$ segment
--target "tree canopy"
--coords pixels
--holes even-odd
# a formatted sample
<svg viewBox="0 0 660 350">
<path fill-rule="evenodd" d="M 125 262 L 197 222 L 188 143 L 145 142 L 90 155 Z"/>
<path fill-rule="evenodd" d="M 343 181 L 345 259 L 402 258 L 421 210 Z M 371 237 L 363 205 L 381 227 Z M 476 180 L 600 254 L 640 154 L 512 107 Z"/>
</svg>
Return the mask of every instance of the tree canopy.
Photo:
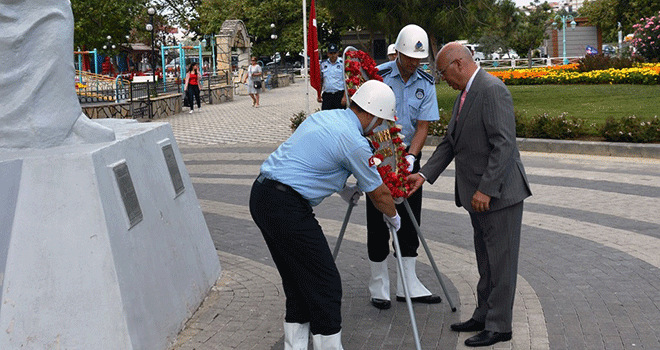
<svg viewBox="0 0 660 350">
<path fill-rule="evenodd" d="M 621 23 L 621 28 L 624 36 L 629 33 L 633 33 L 633 25 L 639 22 L 640 18 L 648 17 L 652 16 L 660 11 L 660 1 L 656 0 L 600 0 L 586 2 L 579 11 L 581 15 L 589 18 L 589 22 L 600 27 L 603 33 L 603 40 L 606 42 L 617 42 L 618 23 Z"/>
<path fill-rule="evenodd" d="M 92 0 L 72 0 L 71 4 L 74 16 L 74 46 L 83 50 L 92 50 L 95 48 L 101 49 L 107 42 L 106 36 L 111 35 L 111 44 L 116 45 L 125 44 L 130 40 L 125 37 L 131 34 L 134 28 L 143 28 L 146 21 L 138 24 L 138 20 L 144 12 L 146 15 L 147 0 L 102 1 Z"/>
<path fill-rule="evenodd" d="M 519 10 L 520 19 L 517 27 L 511 38 L 511 48 L 521 55 L 526 55 L 530 60 L 532 55 L 532 51 L 542 45 L 545 36 L 545 32 L 549 25 L 552 17 L 551 8 L 547 1 L 542 4 L 537 0 L 533 3 L 534 9 L 527 14 Z"/>
</svg>

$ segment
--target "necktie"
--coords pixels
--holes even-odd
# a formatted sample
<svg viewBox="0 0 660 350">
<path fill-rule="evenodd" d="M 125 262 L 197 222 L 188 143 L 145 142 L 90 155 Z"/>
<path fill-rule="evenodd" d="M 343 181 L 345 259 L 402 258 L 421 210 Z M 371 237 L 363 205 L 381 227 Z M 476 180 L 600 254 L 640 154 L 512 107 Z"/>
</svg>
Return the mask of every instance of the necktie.
<svg viewBox="0 0 660 350">
<path fill-rule="evenodd" d="M 464 90 L 461 95 L 461 97 L 457 117 L 458 119 L 458 113 L 459 115 L 462 108 L 466 97 L 467 91 L 468 90 Z"/>
</svg>

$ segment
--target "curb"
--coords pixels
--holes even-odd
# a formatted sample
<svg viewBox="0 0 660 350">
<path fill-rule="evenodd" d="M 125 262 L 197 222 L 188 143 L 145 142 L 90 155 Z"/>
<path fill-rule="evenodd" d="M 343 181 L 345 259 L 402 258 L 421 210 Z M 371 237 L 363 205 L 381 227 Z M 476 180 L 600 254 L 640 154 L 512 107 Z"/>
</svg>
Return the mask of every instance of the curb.
<svg viewBox="0 0 660 350">
<path fill-rule="evenodd" d="M 611 142 L 583 141 L 561 140 L 522 138 L 517 138 L 518 147 L 520 151 L 537 152 L 576 154 L 621 157 L 634 157 L 660 159 L 660 144 L 615 143 Z M 443 138 L 437 136 L 428 136 L 424 146 L 437 146 Z"/>
</svg>

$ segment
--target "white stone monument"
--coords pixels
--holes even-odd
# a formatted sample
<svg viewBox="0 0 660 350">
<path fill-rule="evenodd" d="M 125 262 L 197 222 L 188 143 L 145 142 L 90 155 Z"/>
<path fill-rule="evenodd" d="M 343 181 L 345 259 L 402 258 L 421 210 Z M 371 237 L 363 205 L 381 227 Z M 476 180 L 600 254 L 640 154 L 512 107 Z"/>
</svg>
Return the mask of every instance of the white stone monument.
<svg viewBox="0 0 660 350">
<path fill-rule="evenodd" d="M 90 121 L 82 112 L 74 91 L 73 44 L 73 20 L 69 0 L 2 0 L 0 7 L 0 144 L 0 349 L 166 349 L 206 295 L 220 274 L 220 265 L 194 190 L 169 124 L 113 120 Z"/>
</svg>

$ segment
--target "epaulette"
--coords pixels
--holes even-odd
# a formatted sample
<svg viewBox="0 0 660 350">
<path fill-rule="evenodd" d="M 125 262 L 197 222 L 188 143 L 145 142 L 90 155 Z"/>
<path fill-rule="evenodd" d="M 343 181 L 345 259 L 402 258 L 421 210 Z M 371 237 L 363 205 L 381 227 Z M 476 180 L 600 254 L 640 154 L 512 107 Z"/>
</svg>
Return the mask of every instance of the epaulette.
<svg viewBox="0 0 660 350">
<path fill-rule="evenodd" d="M 392 68 L 384 68 L 386 69 L 379 70 L 378 73 L 381 77 L 385 77 L 391 73 L 392 72 Z"/>
<path fill-rule="evenodd" d="M 433 76 L 429 74 L 422 70 L 423 69 L 418 68 L 417 71 L 418 74 L 424 79 L 433 84 L 435 83 L 435 80 Z"/>
</svg>

